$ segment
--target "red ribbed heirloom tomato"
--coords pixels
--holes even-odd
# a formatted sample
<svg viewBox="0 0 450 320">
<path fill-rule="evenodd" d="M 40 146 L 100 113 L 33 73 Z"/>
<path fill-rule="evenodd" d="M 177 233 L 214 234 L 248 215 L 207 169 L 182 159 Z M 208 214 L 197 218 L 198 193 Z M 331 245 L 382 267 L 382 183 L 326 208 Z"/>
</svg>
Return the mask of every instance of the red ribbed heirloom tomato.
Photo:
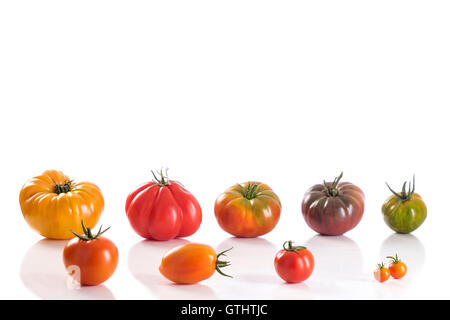
<svg viewBox="0 0 450 320">
<path fill-rule="evenodd" d="M 280 217 L 281 209 L 281 205 L 280 200 L 270 187 L 265 184 L 258 182 L 248 182 L 237 184 L 229 188 L 216 199 L 215 206 L 215 215 L 218 222 L 222 229 L 235 236 L 240 237 L 257 237 L 271 231 L 276 225 Z"/>
<path fill-rule="evenodd" d="M 360 188 L 348 182 L 339 182 L 343 175 L 342 172 L 339 177 L 335 178 L 333 182 L 324 182 L 313 186 L 306 192 L 302 204 L 302 212 L 305 220 L 309 227 L 320 234 L 329 235 L 340 235 L 352 229 L 359 223 L 362 218 L 364 210 L 364 193 Z"/>
<path fill-rule="evenodd" d="M 157 240 L 169 240 L 178 237 L 186 237 L 191 235 L 197 231 L 202 221 L 202 215 L 201 208 L 195 197 L 178 182 L 168 179 L 167 174 L 167 169 L 164 175 L 161 169 L 159 173 L 160 179 L 152 172 L 155 180 L 147 183 L 139 187 L 129 195 L 126 201 L 125 209 L 130 223 L 133 229 L 141 236 L 148 239 Z"/>
<path fill-rule="evenodd" d="M 282 279 L 289 283 L 298 283 L 304 281 L 312 274 L 314 267 L 314 258 L 311 252 L 306 247 L 300 246 L 293 246 L 292 241 L 286 241 L 283 245 L 283 249 L 277 253 L 274 262 L 276 271 Z"/>
</svg>

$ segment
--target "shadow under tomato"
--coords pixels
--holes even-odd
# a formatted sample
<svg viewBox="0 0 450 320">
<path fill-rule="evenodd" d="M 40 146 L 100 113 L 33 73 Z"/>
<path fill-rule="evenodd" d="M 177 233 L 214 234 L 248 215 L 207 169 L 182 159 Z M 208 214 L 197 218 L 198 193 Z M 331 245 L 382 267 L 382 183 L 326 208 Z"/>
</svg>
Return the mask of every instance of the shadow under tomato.
<svg viewBox="0 0 450 320">
<path fill-rule="evenodd" d="M 364 269 L 364 259 L 360 248 L 357 243 L 350 238 L 344 235 L 338 236 L 315 235 L 306 242 L 305 246 L 313 253 L 315 261 L 315 267 L 312 276 L 321 279 L 339 279 L 347 281 L 352 280 L 357 281 L 363 279 Z"/>
<path fill-rule="evenodd" d="M 62 259 L 63 249 L 67 242 L 66 240 L 56 240 L 42 239 L 34 244 L 27 252 L 22 261 L 20 272 L 20 276 L 24 284 L 31 292 L 44 299 L 85 299 L 97 300 L 105 299 L 111 300 L 115 297 L 110 290 L 104 285 L 80 287 L 81 288 L 71 287 L 66 283 L 68 278 L 66 272 Z"/>
<path fill-rule="evenodd" d="M 399 257 L 407 266 L 407 273 L 403 279 L 410 278 L 412 279 L 419 276 L 425 263 L 426 257 L 426 252 L 424 247 L 419 238 L 411 234 L 402 234 L 394 233 L 385 239 L 382 244 L 380 250 L 380 257 L 392 256 L 397 253 Z"/>
<path fill-rule="evenodd" d="M 313 288 L 314 286 L 314 280 L 307 279 L 303 282 L 299 283 L 289 283 L 285 282 L 280 277 L 280 282 L 276 289 L 275 288 L 273 299 L 278 300 L 280 299 L 285 300 L 308 300 L 320 298 L 315 292 Z M 311 288 L 311 283 L 313 285 Z"/>
<path fill-rule="evenodd" d="M 232 265 L 224 269 L 224 273 L 232 273 L 233 277 L 237 279 L 251 282 L 272 281 L 273 277 L 266 275 L 268 274 L 267 270 L 271 271 L 274 270 L 273 262 L 277 249 L 273 243 L 263 238 L 242 238 L 230 237 L 219 244 L 217 251 L 220 252 L 232 248 L 234 248 L 225 254 L 227 256 L 220 259 L 225 260 L 229 260 Z"/>
<path fill-rule="evenodd" d="M 242 238 L 230 237 L 219 244 L 217 248 L 217 253 L 226 250 L 232 247 L 233 249 L 226 253 L 226 256 L 220 258 L 221 260 L 230 261 L 231 265 L 223 269 L 223 272 L 232 276 L 232 279 L 227 279 L 221 283 L 221 299 L 236 299 L 236 290 L 239 290 L 239 299 L 269 299 L 273 296 L 274 288 L 279 284 L 278 277 L 275 271 L 273 263 L 277 248 L 273 243 L 263 238 Z"/>
<path fill-rule="evenodd" d="M 175 240 L 162 241 L 143 240 L 137 243 L 129 250 L 128 257 L 128 267 L 134 277 L 141 283 L 158 299 L 216 299 L 214 291 L 208 286 L 200 283 L 189 285 L 182 285 L 173 283 L 162 276 L 159 271 L 159 266 L 162 258 L 166 252 L 175 247 L 190 242 L 183 239 L 173 239 Z"/>
<path fill-rule="evenodd" d="M 340 299 L 352 299 L 365 298 L 360 294 L 364 291 L 365 281 L 368 278 L 364 276 L 364 261 L 361 250 L 357 243 L 347 236 L 335 236 L 315 235 L 305 242 L 305 246 L 310 250 L 314 257 L 315 265 L 312 275 L 303 283 L 297 284 L 285 284 L 277 288 L 276 298 L 291 299 L 335 299 L 337 296 Z"/>
</svg>

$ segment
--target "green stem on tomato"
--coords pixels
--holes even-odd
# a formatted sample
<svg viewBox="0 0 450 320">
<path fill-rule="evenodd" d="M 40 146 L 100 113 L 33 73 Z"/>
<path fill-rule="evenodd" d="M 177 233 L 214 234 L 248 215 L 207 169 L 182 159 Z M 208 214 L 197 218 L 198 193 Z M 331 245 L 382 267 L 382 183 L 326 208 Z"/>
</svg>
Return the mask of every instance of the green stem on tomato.
<svg viewBox="0 0 450 320">
<path fill-rule="evenodd" d="M 396 252 L 395 256 L 388 256 L 385 258 L 390 259 L 391 259 L 393 264 L 399 263 L 401 261 L 398 257 L 397 253 Z"/>
<path fill-rule="evenodd" d="M 326 183 L 324 179 L 323 183 L 325 188 L 324 190 L 329 197 L 337 197 L 335 196 L 339 195 L 339 190 L 337 187 L 339 183 L 339 182 L 343 176 L 343 172 L 341 172 L 341 174 L 337 177 L 335 178 L 331 184 L 331 186 L 327 183 Z"/>
<path fill-rule="evenodd" d="M 384 268 L 385 268 L 384 262 L 382 262 L 378 264 L 377 265 L 380 270 Z"/>
<path fill-rule="evenodd" d="M 306 247 L 302 246 L 293 246 L 293 241 L 289 240 L 283 243 L 283 249 L 286 251 L 292 251 L 298 253 L 299 250 L 306 249 Z"/>
<path fill-rule="evenodd" d="M 232 262 L 219 260 L 220 257 L 222 256 L 226 256 L 226 252 L 227 252 L 234 248 L 232 247 L 228 249 L 221 252 L 217 254 L 215 271 L 216 270 L 220 275 L 227 277 L 233 278 L 233 277 L 229 275 L 224 273 L 221 269 L 221 268 L 226 267 L 231 265 L 231 263 Z"/>
<path fill-rule="evenodd" d="M 73 180 L 68 180 L 63 184 L 59 184 L 54 181 L 52 177 L 51 179 L 55 185 L 53 192 L 57 194 L 66 193 L 70 192 L 72 189 L 72 184 Z"/>
<path fill-rule="evenodd" d="M 244 197 L 249 200 L 256 198 L 257 194 L 257 189 L 259 185 L 258 183 L 253 183 L 249 182 L 246 189 L 244 189 L 243 194 Z"/>
<path fill-rule="evenodd" d="M 82 219 L 81 222 L 82 228 L 84 235 L 80 235 L 76 233 L 72 230 L 70 230 L 75 236 L 84 241 L 89 241 L 97 239 L 100 236 L 110 229 L 110 227 L 102 231 L 102 224 L 99 229 L 99 230 L 96 235 L 93 235 L 93 234 L 90 228 L 86 228 Z"/>
<path fill-rule="evenodd" d="M 411 182 L 408 183 L 408 192 L 406 192 L 406 186 L 407 182 L 404 182 L 403 186 L 402 187 L 402 191 L 399 193 L 395 192 L 389 185 L 386 181 L 386 184 L 388 188 L 395 196 L 395 197 L 403 202 L 407 201 L 411 199 L 415 191 L 415 175 L 413 175 L 412 189 L 411 186 Z"/>
<path fill-rule="evenodd" d="M 165 173 L 163 173 L 163 168 L 161 168 L 158 172 L 157 170 L 155 175 L 155 173 L 152 169 L 151 172 L 154 178 L 153 182 L 154 182 L 161 186 L 165 186 L 169 185 L 168 170 L 168 168 L 165 169 Z M 157 178 L 157 173 L 160 176 L 158 177 Z"/>
</svg>

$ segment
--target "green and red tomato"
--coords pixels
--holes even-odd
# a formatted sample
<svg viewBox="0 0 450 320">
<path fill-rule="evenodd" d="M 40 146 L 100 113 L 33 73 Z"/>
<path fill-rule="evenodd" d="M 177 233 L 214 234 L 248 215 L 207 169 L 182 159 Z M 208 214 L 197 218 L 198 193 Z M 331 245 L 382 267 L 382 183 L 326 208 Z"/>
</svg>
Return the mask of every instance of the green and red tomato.
<svg viewBox="0 0 450 320">
<path fill-rule="evenodd" d="M 265 234 L 269 232 L 275 227 L 279 220 L 281 211 L 281 204 L 280 200 L 273 190 L 268 185 L 258 182 L 251 181 L 234 185 L 226 190 L 216 199 L 214 209 L 216 218 L 221 228 L 227 232 L 237 237 L 257 237 Z"/>
<path fill-rule="evenodd" d="M 427 207 L 419 194 L 415 193 L 415 177 L 413 177 L 413 184 L 409 183 L 408 190 L 406 192 L 406 186 L 407 182 L 404 183 L 401 192 L 396 192 L 387 184 L 388 188 L 393 194 L 386 200 L 382 206 L 382 211 L 385 223 L 393 230 L 398 233 L 402 233 L 404 234 L 412 232 L 421 226 L 427 217 Z"/>
</svg>

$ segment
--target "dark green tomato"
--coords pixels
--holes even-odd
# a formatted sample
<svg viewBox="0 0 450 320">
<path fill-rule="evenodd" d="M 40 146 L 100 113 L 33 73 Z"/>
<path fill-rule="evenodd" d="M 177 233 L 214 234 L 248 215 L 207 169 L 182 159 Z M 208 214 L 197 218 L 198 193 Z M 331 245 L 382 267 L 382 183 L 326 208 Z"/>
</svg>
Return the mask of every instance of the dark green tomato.
<svg viewBox="0 0 450 320">
<path fill-rule="evenodd" d="M 382 211 L 386 224 L 393 230 L 398 233 L 410 233 L 420 227 L 425 220 L 427 215 L 427 208 L 421 197 L 415 192 L 410 199 L 405 201 L 393 195 L 386 200 L 382 207 Z"/>
</svg>

